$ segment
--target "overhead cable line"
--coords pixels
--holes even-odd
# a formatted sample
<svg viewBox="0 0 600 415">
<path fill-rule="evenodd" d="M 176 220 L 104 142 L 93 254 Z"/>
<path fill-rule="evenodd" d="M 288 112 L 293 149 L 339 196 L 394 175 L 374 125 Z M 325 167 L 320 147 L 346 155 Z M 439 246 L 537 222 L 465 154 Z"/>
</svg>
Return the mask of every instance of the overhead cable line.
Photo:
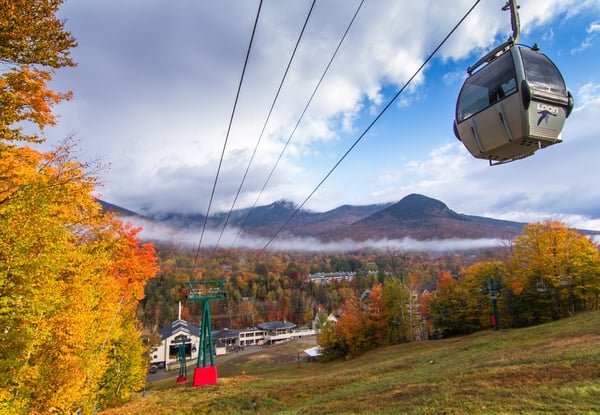
<svg viewBox="0 0 600 415">
<path fill-rule="evenodd" d="M 304 24 L 296 42 L 294 49 L 290 58 L 269 111 L 249 162 L 247 166 L 238 189 L 230 210 L 229 211 L 214 249 L 216 250 L 220 242 L 224 232 L 227 226 L 232 213 L 245 181 L 250 168 L 253 162 L 259 145 L 261 141 L 280 93 L 297 50 L 313 10 L 316 0 L 313 1 L 306 17 Z"/>
<path fill-rule="evenodd" d="M 192 266 L 192 275 L 193 275 L 197 262 L 202 243 L 203 238 L 210 213 L 211 206 L 213 201 L 215 192 L 227 144 L 230 132 L 241 89 L 250 54 L 253 41 L 255 34 L 263 0 L 260 0 L 252 32 L 245 59 L 243 68 L 238 86 L 234 103 L 222 151 L 211 193 L 199 241 Z"/>
<path fill-rule="evenodd" d="M 341 47 L 361 8 L 365 0 L 361 0 L 361 1 L 347 27 L 336 48 L 325 69 L 313 91 L 299 118 L 279 155 L 253 205 L 248 211 L 230 248 L 231 250 L 239 237 L 247 221 L 269 183 L 272 176 L 290 143 L 296 131 L 321 84 L 331 66 L 333 61 Z"/>
<path fill-rule="evenodd" d="M 424 61 L 415 72 L 395 95 L 391 99 L 344 154 L 298 207 L 273 236 L 262 249 L 263 253 L 274 240 L 300 211 L 307 202 L 316 192 L 329 177 L 333 172 L 356 146 L 373 126 L 387 110 L 404 91 L 413 80 L 429 62 L 439 50 L 470 14 L 475 8 L 481 0 L 476 0 L 472 7 L 466 13 Z"/>
</svg>

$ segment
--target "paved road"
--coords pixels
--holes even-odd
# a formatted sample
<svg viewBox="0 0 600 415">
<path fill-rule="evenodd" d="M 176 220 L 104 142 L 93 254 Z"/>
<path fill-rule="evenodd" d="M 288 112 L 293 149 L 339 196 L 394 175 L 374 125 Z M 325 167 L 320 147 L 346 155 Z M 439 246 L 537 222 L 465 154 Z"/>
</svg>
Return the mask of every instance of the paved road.
<svg viewBox="0 0 600 415">
<path fill-rule="evenodd" d="M 217 365 L 221 363 L 241 356 L 265 351 L 272 347 L 277 347 L 278 345 L 272 346 L 245 346 L 243 350 L 225 355 L 215 357 L 215 362 Z M 146 377 L 146 382 L 169 378 L 175 378 L 179 375 L 178 370 L 166 371 L 163 369 L 158 369 L 156 373 L 150 374 Z M 303 349 L 309 348 L 316 345 L 316 336 L 310 336 L 292 340 L 291 341 L 299 346 Z M 196 361 L 187 361 L 187 375 L 188 379 L 192 379 L 193 377 Z M 282 346 L 290 343 L 283 343 Z"/>
<path fill-rule="evenodd" d="M 259 346 L 245 346 L 244 349 L 237 352 L 230 353 L 226 355 L 215 357 L 215 363 L 218 364 L 227 361 L 240 356 L 255 353 L 264 350 L 264 348 Z M 162 379 L 171 378 L 176 378 L 179 374 L 178 370 L 165 371 L 165 369 L 158 369 L 155 373 L 151 373 L 147 375 L 146 380 L 147 382 L 154 381 Z M 194 370 L 196 363 L 195 359 L 194 361 L 187 361 L 187 373 L 188 379 L 192 378 Z"/>
</svg>

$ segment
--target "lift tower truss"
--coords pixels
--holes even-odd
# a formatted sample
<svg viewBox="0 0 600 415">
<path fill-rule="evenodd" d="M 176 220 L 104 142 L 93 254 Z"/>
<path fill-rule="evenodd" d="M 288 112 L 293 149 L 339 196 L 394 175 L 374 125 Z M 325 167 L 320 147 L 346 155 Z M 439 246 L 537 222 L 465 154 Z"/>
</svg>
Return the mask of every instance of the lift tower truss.
<svg viewBox="0 0 600 415">
<path fill-rule="evenodd" d="M 224 299 L 223 287 L 226 282 L 225 280 L 202 280 L 200 281 L 190 281 L 185 283 L 189 290 L 188 300 L 193 301 L 201 301 L 203 305 L 202 323 L 201 324 L 197 363 L 194 373 L 193 386 L 197 386 L 212 385 L 217 383 L 217 370 L 214 361 L 214 350 L 212 342 L 212 333 L 209 302 L 212 300 Z"/>
</svg>

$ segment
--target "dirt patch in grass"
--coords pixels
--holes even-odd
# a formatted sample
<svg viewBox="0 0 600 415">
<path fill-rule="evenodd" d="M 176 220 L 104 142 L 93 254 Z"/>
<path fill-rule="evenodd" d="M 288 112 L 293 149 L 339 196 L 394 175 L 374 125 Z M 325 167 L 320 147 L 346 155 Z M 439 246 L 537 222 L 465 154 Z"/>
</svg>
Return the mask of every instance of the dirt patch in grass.
<svg viewBox="0 0 600 415">
<path fill-rule="evenodd" d="M 545 384 L 546 386 L 552 384 L 562 384 L 566 382 L 578 381 L 584 379 L 600 377 L 600 368 L 597 363 L 589 362 L 576 366 L 554 365 L 549 365 L 525 371 L 520 371 L 518 378 L 519 382 L 524 382 L 532 384 Z M 498 378 L 502 379 L 503 375 Z"/>
<path fill-rule="evenodd" d="M 558 339 L 551 341 L 544 346 L 549 349 L 557 348 L 564 349 L 562 348 L 577 346 L 583 344 L 589 345 L 594 343 L 600 345 L 600 335 L 592 334 L 589 334 L 580 336 Z"/>
<path fill-rule="evenodd" d="M 559 388 L 563 385 L 580 382 L 600 377 L 600 368 L 597 363 L 589 362 L 575 367 L 558 364 L 551 364 L 537 367 L 525 366 L 507 366 L 487 371 L 483 378 L 481 372 L 472 373 L 468 376 L 461 376 L 452 382 L 456 387 L 456 392 L 461 392 L 467 395 L 484 397 L 493 395 L 497 397 L 510 397 L 516 394 L 527 395 L 536 390 L 554 388 Z"/>
<path fill-rule="evenodd" d="M 410 384 L 394 390 L 392 394 L 392 398 L 401 400 L 414 399 L 418 397 L 427 396 L 437 393 L 439 388 L 437 384 Z"/>
</svg>

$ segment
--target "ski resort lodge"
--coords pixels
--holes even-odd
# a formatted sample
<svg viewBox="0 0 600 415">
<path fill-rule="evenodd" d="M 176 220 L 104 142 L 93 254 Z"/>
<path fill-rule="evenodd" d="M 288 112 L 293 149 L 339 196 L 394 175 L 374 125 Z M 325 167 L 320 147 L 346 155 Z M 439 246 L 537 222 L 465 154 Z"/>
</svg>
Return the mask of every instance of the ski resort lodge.
<svg viewBox="0 0 600 415">
<path fill-rule="evenodd" d="M 296 324 L 286 321 L 262 322 L 256 328 L 238 329 L 228 329 L 212 331 L 212 339 L 215 356 L 223 355 L 240 349 L 246 346 L 265 346 L 317 334 L 314 329 L 298 329 Z M 163 368 L 169 369 L 170 365 L 178 365 L 179 346 L 183 343 L 185 347 L 186 360 L 196 360 L 199 354 L 197 349 L 200 338 L 200 327 L 194 325 L 183 320 L 180 317 L 169 325 L 158 330 L 161 340 L 161 345 L 151 352 L 151 364 Z"/>
</svg>

